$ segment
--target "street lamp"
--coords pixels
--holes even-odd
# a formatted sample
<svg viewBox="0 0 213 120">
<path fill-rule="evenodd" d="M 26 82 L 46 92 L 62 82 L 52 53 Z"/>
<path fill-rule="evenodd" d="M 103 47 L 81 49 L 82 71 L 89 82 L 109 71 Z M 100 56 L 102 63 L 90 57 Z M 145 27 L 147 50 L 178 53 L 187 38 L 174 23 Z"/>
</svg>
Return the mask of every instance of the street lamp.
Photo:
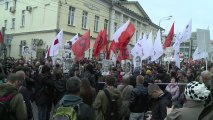
<svg viewBox="0 0 213 120">
<path fill-rule="evenodd" d="M 163 17 L 159 20 L 159 25 L 160 31 L 161 39 L 162 41 L 162 31 L 160 25 L 160 23 L 164 20 L 169 20 L 174 16 L 169 15 L 171 16 Z M 161 56 L 160 58 L 160 62 L 161 64 L 163 60 L 163 56 Z"/>
<path fill-rule="evenodd" d="M 174 16 L 168 16 L 166 17 L 162 17 L 159 21 L 159 26 L 160 28 L 160 23 L 164 20 L 169 20 Z"/>
</svg>

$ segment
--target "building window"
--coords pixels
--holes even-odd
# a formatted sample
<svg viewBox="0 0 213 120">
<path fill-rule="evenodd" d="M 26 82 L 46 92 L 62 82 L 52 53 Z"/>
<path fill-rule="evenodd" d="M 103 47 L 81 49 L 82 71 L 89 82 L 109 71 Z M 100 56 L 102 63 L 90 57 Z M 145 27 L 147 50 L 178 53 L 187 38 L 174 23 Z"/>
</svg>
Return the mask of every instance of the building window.
<svg viewBox="0 0 213 120">
<path fill-rule="evenodd" d="M 109 22 L 106 18 L 104 22 L 104 27 L 108 33 L 108 24 Z"/>
<path fill-rule="evenodd" d="M 75 8 L 70 6 L 69 9 L 69 13 L 68 17 L 69 15 L 68 20 L 68 24 L 74 26 L 74 22 L 75 12 Z"/>
<path fill-rule="evenodd" d="M 9 2 L 5 2 L 5 10 L 8 10 Z"/>
<path fill-rule="evenodd" d="M 4 20 L 4 25 L 6 31 L 7 28 L 7 20 Z"/>
<path fill-rule="evenodd" d="M 97 32 L 98 30 L 98 28 L 99 18 L 100 17 L 95 15 L 94 27 L 94 31 Z"/>
<path fill-rule="evenodd" d="M 15 18 L 12 18 L 12 29 L 16 28 L 15 27 Z"/>
<path fill-rule="evenodd" d="M 25 10 L 22 10 L 21 25 L 23 27 L 25 24 Z"/>
<path fill-rule="evenodd" d="M 114 32 L 116 32 L 117 28 L 118 27 L 116 21 L 114 24 Z"/>
<path fill-rule="evenodd" d="M 85 28 L 86 30 L 87 26 L 87 20 L 88 12 L 84 11 L 83 10 L 82 21 L 82 28 Z"/>
</svg>

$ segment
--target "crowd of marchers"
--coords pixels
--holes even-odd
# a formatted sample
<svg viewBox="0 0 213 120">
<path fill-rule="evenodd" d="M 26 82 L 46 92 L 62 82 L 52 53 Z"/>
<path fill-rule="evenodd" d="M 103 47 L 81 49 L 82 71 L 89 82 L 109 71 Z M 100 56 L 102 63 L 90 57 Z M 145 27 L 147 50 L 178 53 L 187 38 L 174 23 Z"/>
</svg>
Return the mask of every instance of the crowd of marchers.
<svg viewBox="0 0 213 120">
<path fill-rule="evenodd" d="M 213 100 L 212 96 L 213 92 L 213 66 L 209 65 L 206 69 L 202 64 L 194 65 L 182 64 L 180 70 L 171 63 L 169 67 L 155 63 L 143 64 L 140 69 L 135 70 L 132 68 L 131 72 L 126 73 L 122 68 L 120 63 L 110 67 L 108 75 L 102 75 L 102 64 L 94 59 L 84 59 L 80 61 L 74 61 L 68 73 L 64 74 L 62 65 L 58 63 L 53 64 L 52 60 L 35 60 L 27 61 L 23 59 L 6 58 L 0 62 L 0 120 L 37 120 L 51 120 L 49 119 L 58 120 L 211 120 L 213 117 Z M 32 104 L 35 104 L 38 111 L 37 115 L 33 111 Z"/>
</svg>

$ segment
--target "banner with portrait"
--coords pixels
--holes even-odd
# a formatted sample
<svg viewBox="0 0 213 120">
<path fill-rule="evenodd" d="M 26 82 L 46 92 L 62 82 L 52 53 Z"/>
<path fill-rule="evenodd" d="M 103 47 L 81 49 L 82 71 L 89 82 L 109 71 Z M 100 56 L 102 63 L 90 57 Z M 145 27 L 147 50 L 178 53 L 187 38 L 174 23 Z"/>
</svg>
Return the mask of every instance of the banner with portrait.
<svg viewBox="0 0 213 120">
<path fill-rule="evenodd" d="M 136 69 L 138 71 L 139 69 L 139 72 L 141 67 L 142 61 L 140 56 L 135 56 L 133 59 L 134 68 L 134 72 Z"/>
<path fill-rule="evenodd" d="M 114 64 L 112 60 L 104 60 L 106 59 L 102 60 L 102 74 L 104 75 L 110 72 L 110 70 L 113 65 Z"/>
<path fill-rule="evenodd" d="M 73 59 L 69 58 L 68 59 L 64 59 L 63 64 L 63 73 L 66 73 L 64 74 L 68 73 L 71 68 L 73 63 Z"/>
<path fill-rule="evenodd" d="M 66 45 L 65 43 L 63 48 L 64 50 L 63 57 L 66 59 L 70 59 L 71 57 L 71 47 L 70 43 L 66 43 Z"/>
<path fill-rule="evenodd" d="M 25 57 L 30 54 L 30 51 L 28 46 L 22 46 L 22 56 L 26 56 Z"/>
</svg>

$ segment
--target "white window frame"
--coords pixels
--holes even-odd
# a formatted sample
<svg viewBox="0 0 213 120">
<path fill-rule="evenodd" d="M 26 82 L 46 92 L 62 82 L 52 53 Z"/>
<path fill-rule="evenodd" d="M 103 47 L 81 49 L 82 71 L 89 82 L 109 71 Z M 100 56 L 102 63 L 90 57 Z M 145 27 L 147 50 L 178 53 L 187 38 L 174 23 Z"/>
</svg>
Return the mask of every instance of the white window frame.
<svg viewBox="0 0 213 120">
<path fill-rule="evenodd" d="M 73 27 L 75 24 L 75 8 L 71 6 L 69 6 L 68 20 L 68 25 L 72 25 Z"/>
<path fill-rule="evenodd" d="M 21 27 L 24 27 L 25 25 L 25 12 L 26 14 L 25 10 L 22 10 L 21 21 Z"/>
<path fill-rule="evenodd" d="M 94 31 L 97 32 L 98 32 L 99 22 L 99 16 L 95 15 L 94 27 Z"/>
<path fill-rule="evenodd" d="M 15 18 L 12 18 L 12 27 L 10 28 L 15 29 Z"/>
<path fill-rule="evenodd" d="M 83 10 L 82 19 L 82 28 L 87 29 L 87 22 L 88 16 L 88 12 L 84 11 Z"/>
</svg>

